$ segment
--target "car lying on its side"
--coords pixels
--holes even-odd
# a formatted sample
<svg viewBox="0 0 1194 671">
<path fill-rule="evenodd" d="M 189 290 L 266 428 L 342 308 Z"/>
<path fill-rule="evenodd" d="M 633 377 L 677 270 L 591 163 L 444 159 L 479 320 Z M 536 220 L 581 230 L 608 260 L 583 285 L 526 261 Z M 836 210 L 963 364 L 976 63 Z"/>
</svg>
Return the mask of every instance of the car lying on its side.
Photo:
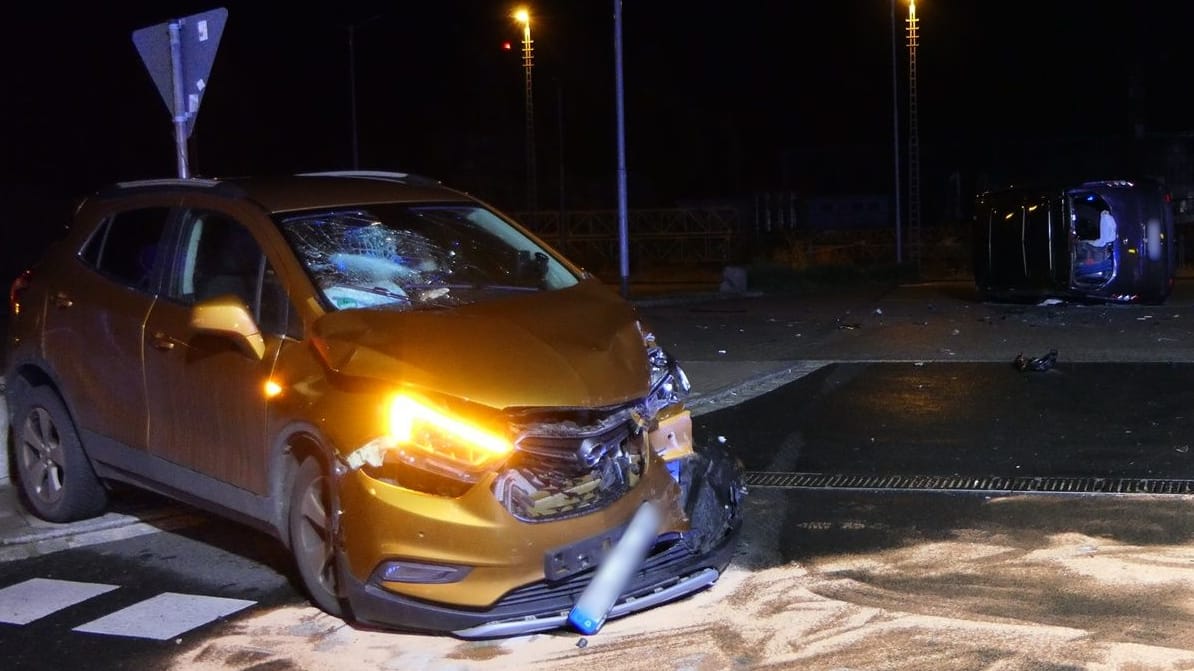
<svg viewBox="0 0 1194 671">
<path fill-rule="evenodd" d="M 973 231 L 973 264 L 977 291 L 986 299 L 1037 299 L 1043 297 L 1119 303 L 1163 303 L 1172 291 L 1177 271 L 1177 247 L 1170 193 L 1159 183 L 1149 180 L 1102 180 L 1055 187 L 1016 187 L 982 193 L 977 197 Z"/>
<path fill-rule="evenodd" d="M 742 473 L 723 447 L 694 442 L 684 373 L 626 301 L 492 207 L 432 180 L 394 173 L 353 172 L 221 180 L 171 179 L 116 184 L 84 200 L 64 238 L 13 284 L 5 369 L 18 483 L 29 508 L 48 521 L 67 522 L 102 513 L 113 481 L 141 486 L 268 532 L 288 547 L 311 600 L 325 611 L 365 623 L 472 638 L 511 635 L 572 625 L 590 634 L 605 620 L 686 595 L 713 584 L 730 560 L 741 523 Z"/>
</svg>

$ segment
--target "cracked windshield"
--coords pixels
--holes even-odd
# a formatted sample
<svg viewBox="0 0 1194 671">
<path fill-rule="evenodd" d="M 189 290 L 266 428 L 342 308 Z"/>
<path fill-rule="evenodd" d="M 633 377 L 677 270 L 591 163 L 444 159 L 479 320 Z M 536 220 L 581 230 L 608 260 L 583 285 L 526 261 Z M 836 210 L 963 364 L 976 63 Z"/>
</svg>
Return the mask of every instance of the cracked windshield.
<svg viewBox="0 0 1194 671">
<path fill-rule="evenodd" d="M 576 284 L 577 276 L 528 237 L 489 210 L 471 205 L 435 206 L 388 204 L 358 209 L 305 213 L 283 219 L 281 227 L 327 304 L 336 309 L 379 307 L 401 310 L 441 308 L 482 301 L 518 293 L 562 289 Z"/>
</svg>

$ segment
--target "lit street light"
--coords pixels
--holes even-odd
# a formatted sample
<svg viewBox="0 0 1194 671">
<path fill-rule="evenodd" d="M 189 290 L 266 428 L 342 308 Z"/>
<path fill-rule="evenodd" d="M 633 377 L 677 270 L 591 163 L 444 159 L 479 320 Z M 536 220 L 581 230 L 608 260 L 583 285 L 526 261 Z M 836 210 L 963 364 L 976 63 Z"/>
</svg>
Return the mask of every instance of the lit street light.
<svg viewBox="0 0 1194 671">
<path fill-rule="evenodd" d="M 918 110 L 917 95 L 917 49 L 919 41 L 919 21 L 916 15 L 916 0 L 909 0 L 909 10 L 907 22 L 907 42 L 909 57 L 909 82 L 908 86 L 909 114 L 908 149 L 909 176 L 908 222 L 914 261 L 919 265 L 921 258 L 921 231 L 920 208 L 919 164 Z"/>
<path fill-rule="evenodd" d="M 525 141 L 527 181 L 527 210 L 533 212 L 537 210 L 536 158 L 534 128 L 533 85 L 533 43 L 531 38 L 530 17 L 529 9 L 521 6 L 512 13 L 513 18 L 523 25 L 523 62 L 525 77 L 525 110 L 526 118 Z"/>
</svg>

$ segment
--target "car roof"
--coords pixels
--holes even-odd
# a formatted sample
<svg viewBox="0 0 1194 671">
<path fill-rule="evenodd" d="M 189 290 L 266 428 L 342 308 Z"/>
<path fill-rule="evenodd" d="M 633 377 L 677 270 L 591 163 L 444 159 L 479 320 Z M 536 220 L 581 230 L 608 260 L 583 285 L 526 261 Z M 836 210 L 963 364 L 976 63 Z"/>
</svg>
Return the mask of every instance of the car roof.
<svg viewBox="0 0 1194 671">
<path fill-rule="evenodd" d="M 120 182 L 100 191 L 95 197 L 99 199 L 117 198 L 147 192 L 195 190 L 225 197 L 252 201 L 271 213 L 278 213 L 376 203 L 445 201 L 454 202 L 468 202 L 472 200 L 467 194 L 448 187 L 433 179 L 405 173 L 369 171 L 338 171 L 274 176 L 221 178 L 169 178 Z"/>
</svg>

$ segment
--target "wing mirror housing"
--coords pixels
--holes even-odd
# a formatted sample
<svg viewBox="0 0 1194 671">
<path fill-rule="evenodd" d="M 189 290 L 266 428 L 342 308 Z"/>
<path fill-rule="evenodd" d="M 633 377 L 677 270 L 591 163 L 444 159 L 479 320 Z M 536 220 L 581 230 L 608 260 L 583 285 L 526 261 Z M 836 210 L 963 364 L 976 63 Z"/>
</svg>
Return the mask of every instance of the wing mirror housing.
<svg viewBox="0 0 1194 671">
<path fill-rule="evenodd" d="M 194 331 L 231 339 L 243 351 L 248 355 L 259 360 L 263 358 L 265 351 L 265 343 L 259 327 L 247 308 L 238 297 L 228 295 L 215 297 L 196 304 L 192 308 L 189 325 Z"/>
</svg>

